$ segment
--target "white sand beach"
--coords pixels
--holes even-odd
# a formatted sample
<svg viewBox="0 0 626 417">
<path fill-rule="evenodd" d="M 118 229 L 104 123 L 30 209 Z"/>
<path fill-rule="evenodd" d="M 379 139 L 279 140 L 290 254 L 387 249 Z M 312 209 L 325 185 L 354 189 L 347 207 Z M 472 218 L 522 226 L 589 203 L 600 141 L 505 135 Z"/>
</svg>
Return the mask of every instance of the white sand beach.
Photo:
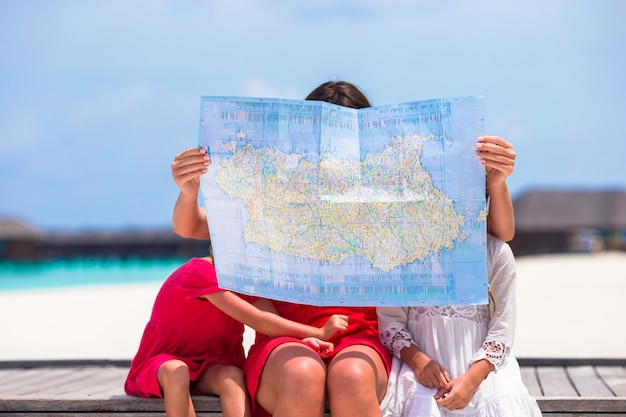
<svg viewBox="0 0 626 417">
<path fill-rule="evenodd" d="M 518 258 L 518 321 L 514 353 L 519 357 L 607 358 L 626 358 L 626 328 L 622 322 L 626 317 L 626 253 L 609 252 L 596 254 L 550 255 Z M 0 292 L 0 360 L 107 359 L 131 359 L 135 353 L 160 283 Z M 253 334 L 249 331 L 246 335 L 246 344 L 251 343 Z"/>
</svg>

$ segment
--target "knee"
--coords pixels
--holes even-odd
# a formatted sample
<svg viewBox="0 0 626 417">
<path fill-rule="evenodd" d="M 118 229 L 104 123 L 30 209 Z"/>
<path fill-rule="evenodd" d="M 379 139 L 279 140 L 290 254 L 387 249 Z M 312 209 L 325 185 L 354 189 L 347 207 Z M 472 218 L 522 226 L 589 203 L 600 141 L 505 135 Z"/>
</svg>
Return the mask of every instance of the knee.
<svg viewBox="0 0 626 417">
<path fill-rule="evenodd" d="M 305 357 L 293 359 L 284 364 L 282 375 L 286 384 L 299 384 L 296 386 L 311 386 L 311 384 L 317 384 L 324 385 L 326 377 L 326 370 L 318 361 Z"/>
<path fill-rule="evenodd" d="M 259 383 L 257 399 L 269 405 L 273 403 L 279 404 L 283 401 L 293 402 L 293 397 L 298 398 L 300 403 L 313 398 L 317 401 L 323 401 L 326 385 L 326 366 L 316 353 L 309 348 L 298 344 L 285 344 L 275 349 L 266 361 Z"/>
<path fill-rule="evenodd" d="M 283 345 L 274 350 L 266 362 L 259 382 L 259 386 L 255 396 L 256 401 L 271 414 L 294 415 L 317 414 L 322 415 L 325 395 L 326 367 L 322 360 L 311 350 L 299 345 Z"/>
<path fill-rule="evenodd" d="M 163 387 L 174 385 L 189 385 L 190 381 L 190 375 L 188 365 L 179 360 L 170 360 L 165 362 L 159 367 L 157 376 L 160 384 Z"/>
<path fill-rule="evenodd" d="M 326 374 L 324 365 L 305 357 L 300 357 L 286 362 L 274 372 L 264 371 L 257 395 L 257 401 L 272 414 L 311 415 L 316 412 L 323 413 L 326 388 Z"/>
<path fill-rule="evenodd" d="M 357 398 L 366 398 L 377 399 L 379 403 L 384 396 L 387 383 L 387 374 L 382 363 L 379 365 L 369 357 L 363 357 L 359 355 L 353 357 L 345 357 L 340 360 L 335 362 L 329 367 L 327 383 L 328 391 L 331 398 L 350 396 Z"/>
<path fill-rule="evenodd" d="M 373 374 L 371 366 L 363 361 L 355 360 L 344 360 L 330 367 L 328 373 L 328 381 L 329 387 L 334 386 L 340 389 L 348 387 L 355 387 L 363 384 L 369 381 L 373 381 Z"/>
<path fill-rule="evenodd" d="M 241 387 L 245 387 L 245 381 L 244 374 L 243 370 L 235 366 L 219 366 L 219 380 L 229 383 L 234 384 Z"/>
</svg>

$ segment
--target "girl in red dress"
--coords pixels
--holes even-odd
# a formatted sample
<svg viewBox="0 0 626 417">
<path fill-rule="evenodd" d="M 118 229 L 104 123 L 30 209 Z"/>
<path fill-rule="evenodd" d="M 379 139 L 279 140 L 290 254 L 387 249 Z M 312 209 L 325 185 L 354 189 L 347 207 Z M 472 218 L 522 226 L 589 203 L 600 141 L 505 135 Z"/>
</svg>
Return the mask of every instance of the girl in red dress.
<svg viewBox="0 0 626 417">
<path fill-rule="evenodd" d="M 333 344 L 326 341 L 347 327 L 347 318 L 342 315 L 335 315 L 319 327 L 308 326 L 284 319 L 274 313 L 271 303 L 265 299 L 251 297 L 220 289 L 211 258 L 193 258 L 176 270 L 163 284 L 156 298 L 149 323 L 146 325 L 138 351 L 133 360 L 125 384 L 125 390 L 128 395 L 164 398 L 165 410 L 168 417 L 182 416 L 187 417 L 195 415 L 190 393 L 219 395 L 223 416 L 250 416 L 250 405 L 246 391 L 242 368 L 244 362 L 243 335 L 245 324 L 262 333 L 272 336 L 287 335 L 304 339 L 308 346 L 321 352 L 332 352 Z"/>
</svg>

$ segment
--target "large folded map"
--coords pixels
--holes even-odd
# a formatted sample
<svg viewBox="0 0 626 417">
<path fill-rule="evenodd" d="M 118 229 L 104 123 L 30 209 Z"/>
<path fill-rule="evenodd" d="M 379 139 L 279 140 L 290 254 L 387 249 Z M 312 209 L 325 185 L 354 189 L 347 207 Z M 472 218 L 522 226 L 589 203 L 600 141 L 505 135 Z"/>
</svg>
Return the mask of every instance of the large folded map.
<svg viewBox="0 0 626 417">
<path fill-rule="evenodd" d="M 358 110 L 317 101 L 231 97 L 202 97 L 199 145 L 208 149 L 211 161 L 208 172 L 200 179 L 220 287 L 242 293 L 303 304 L 360 306 L 459 305 L 487 304 L 485 171 L 475 154 L 475 142 L 483 133 L 482 97 L 438 99 L 372 107 Z"/>
</svg>

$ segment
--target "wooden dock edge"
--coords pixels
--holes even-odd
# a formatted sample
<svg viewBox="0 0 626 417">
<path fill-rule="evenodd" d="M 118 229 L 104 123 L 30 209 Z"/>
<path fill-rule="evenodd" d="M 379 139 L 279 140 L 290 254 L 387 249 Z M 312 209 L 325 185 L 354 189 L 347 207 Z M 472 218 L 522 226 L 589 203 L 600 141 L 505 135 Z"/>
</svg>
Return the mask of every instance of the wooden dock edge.
<svg viewBox="0 0 626 417">
<path fill-rule="evenodd" d="M 44 417 L 122 417 L 139 415 L 143 417 L 162 416 L 164 411 L 162 399 L 149 399 L 118 395 L 105 398 L 91 398 L 87 397 L 73 398 L 66 396 L 62 398 L 50 398 L 38 395 L 4 398 L 0 397 L 0 417 L 6 416 L 21 417 L 31 416 Z M 536 398 L 544 416 L 557 417 L 605 417 L 626 416 L 626 396 L 618 395 L 614 397 L 570 396 L 537 396 Z M 626 358 L 574 358 L 518 358 L 521 367 L 577 367 L 592 366 L 625 368 Z M 101 366 L 129 367 L 130 360 L 97 360 L 48 360 L 26 361 L 0 361 L 0 369 L 22 369 L 66 367 Z M 198 416 L 213 417 L 221 416 L 219 398 L 214 396 L 194 396 L 193 401 Z"/>
<path fill-rule="evenodd" d="M 108 415 L 119 415 L 119 413 L 163 413 L 163 401 L 159 399 L 151 399 L 122 396 L 114 396 L 107 399 L 69 398 L 57 399 L 35 398 L 18 398 L 0 399 L 0 415 L 7 413 L 35 413 L 39 415 L 46 413 L 53 413 L 65 415 L 75 413 L 83 415 L 86 413 Z M 586 397 L 573 398 L 568 397 L 537 398 L 538 403 L 544 415 L 569 413 L 597 415 L 602 413 L 612 415 L 626 415 L 626 398 Z M 219 415 L 221 410 L 218 397 L 208 396 L 193 396 L 193 402 L 197 413 L 214 413 Z"/>
</svg>

